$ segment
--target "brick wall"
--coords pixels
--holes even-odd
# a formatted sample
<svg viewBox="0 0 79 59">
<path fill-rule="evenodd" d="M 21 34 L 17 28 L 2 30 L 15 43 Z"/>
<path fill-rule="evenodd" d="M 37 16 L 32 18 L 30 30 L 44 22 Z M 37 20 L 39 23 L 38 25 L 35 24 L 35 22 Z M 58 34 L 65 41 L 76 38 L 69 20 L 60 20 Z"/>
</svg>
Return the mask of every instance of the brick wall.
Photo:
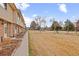
<svg viewBox="0 0 79 59">
<path fill-rule="evenodd" d="M 4 30 L 2 21 L 0 19 L 0 36 L 3 36 L 4 34 Z"/>
</svg>

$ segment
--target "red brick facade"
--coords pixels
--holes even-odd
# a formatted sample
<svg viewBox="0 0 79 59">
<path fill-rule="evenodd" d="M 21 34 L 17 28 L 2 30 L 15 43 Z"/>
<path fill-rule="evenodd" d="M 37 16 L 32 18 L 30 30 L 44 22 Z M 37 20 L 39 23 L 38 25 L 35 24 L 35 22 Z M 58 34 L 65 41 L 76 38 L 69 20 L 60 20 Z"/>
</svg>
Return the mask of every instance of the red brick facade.
<svg viewBox="0 0 79 59">
<path fill-rule="evenodd" d="M 0 19 L 1 17 L 0 22 L 0 36 L 5 37 L 14 37 L 15 35 L 15 37 L 26 29 L 25 28 L 24 20 L 21 14 L 20 10 L 17 9 L 15 5 L 16 4 L 6 4 L 8 6 L 6 6 L 7 8 L 6 11 L 4 7 L 3 9 L 0 5 Z M 9 13 L 9 11 L 10 11 L 10 12 Z M 5 15 L 5 13 L 6 13 L 6 14 Z M 19 18 L 18 19 L 18 17 L 19 17 Z"/>
<path fill-rule="evenodd" d="M 1 22 L 3 22 L 0 18 L 0 36 L 2 36 L 3 38 L 4 34 L 3 23 Z"/>
</svg>

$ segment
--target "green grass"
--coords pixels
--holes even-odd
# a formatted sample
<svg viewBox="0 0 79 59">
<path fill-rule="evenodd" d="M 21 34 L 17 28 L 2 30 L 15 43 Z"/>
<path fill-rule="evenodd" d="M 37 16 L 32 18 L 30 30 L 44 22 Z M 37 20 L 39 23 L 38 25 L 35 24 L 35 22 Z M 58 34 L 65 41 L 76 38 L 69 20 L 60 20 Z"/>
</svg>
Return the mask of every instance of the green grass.
<svg viewBox="0 0 79 59">
<path fill-rule="evenodd" d="M 29 44 L 29 56 L 30 56 L 34 55 L 32 54 L 32 50 L 30 46 L 30 34 L 28 30 L 28 34 Z"/>
<path fill-rule="evenodd" d="M 34 55 L 32 54 L 32 50 L 29 46 L 29 56 L 30 56 Z"/>
</svg>

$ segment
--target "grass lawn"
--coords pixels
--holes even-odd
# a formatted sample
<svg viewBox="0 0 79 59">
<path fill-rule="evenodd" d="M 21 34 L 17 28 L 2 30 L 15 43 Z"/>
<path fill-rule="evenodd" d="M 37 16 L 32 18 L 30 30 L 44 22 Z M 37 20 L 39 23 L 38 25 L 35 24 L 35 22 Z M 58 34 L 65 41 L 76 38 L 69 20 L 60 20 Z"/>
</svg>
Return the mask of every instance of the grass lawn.
<svg viewBox="0 0 79 59">
<path fill-rule="evenodd" d="M 56 56 L 61 56 L 66 55 L 64 56 L 69 55 L 67 56 L 71 55 L 75 55 L 73 56 L 78 55 L 79 55 L 79 33 L 72 32 L 66 33 L 68 32 L 61 32 L 57 33 L 52 31 L 41 31 L 43 32 L 37 31 L 29 31 L 29 55 L 38 56 L 50 56 L 54 55 L 52 56 L 58 55 Z"/>
</svg>

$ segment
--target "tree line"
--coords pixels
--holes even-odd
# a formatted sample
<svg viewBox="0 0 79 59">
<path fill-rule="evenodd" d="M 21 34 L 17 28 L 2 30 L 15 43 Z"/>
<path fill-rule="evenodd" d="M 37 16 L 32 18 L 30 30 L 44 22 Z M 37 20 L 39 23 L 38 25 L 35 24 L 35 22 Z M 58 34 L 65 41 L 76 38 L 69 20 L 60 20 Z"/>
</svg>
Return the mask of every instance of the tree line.
<svg viewBox="0 0 79 59">
<path fill-rule="evenodd" d="M 40 16 L 36 16 L 38 17 L 35 17 L 33 21 L 31 22 L 30 26 L 30 30 L 44 30 L 57 31 L 79 31 L 79 20 L 77 20 L 75 24 L 68 19 L 64 22 L 64 24 L 61 22 L 59 22 L 54 19 L 53 19 L 49 21 L 53 23 L 52 24 L 50 27 L 47 27 L 46 22 L 45 18 L 46 20 L 46 18 Z M 53 20 L 54 21 L 52 21 L 52 20 Z"/>
</svg>

